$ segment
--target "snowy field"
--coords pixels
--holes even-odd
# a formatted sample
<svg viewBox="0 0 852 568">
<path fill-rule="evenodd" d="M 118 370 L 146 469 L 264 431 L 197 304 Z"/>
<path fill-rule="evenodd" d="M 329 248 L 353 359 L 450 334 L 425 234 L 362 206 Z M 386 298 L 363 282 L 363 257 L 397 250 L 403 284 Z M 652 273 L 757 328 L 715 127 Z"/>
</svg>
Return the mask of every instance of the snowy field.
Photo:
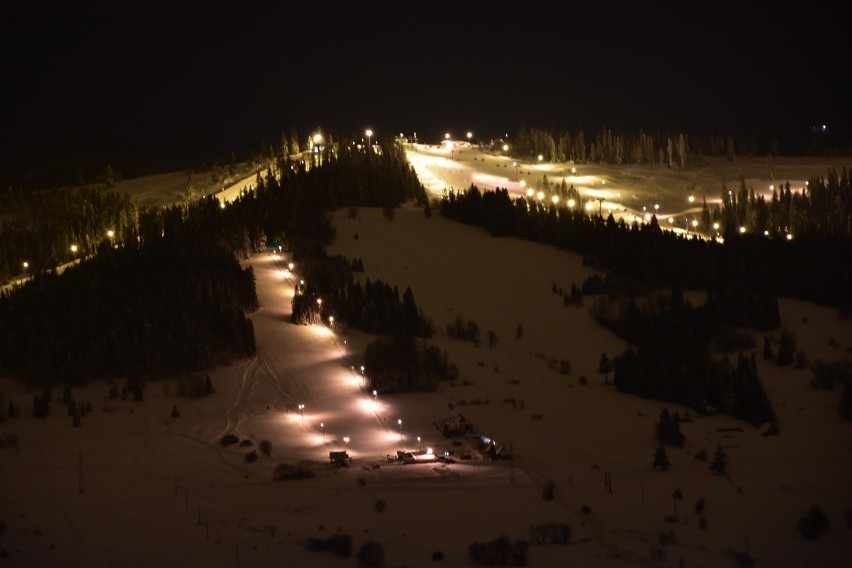
<svg viewBox="0 0 852 568">
<path fill-rule="evenodd" d="M 362 208 L 353 220 L 343 210 L 333 214 L 338 236 L 328 253 L 363 259 L 364 277 L 412 289 L 417 303 L 440 331 L 431 342 L 446 350 L 460 370 L 460 379 L 434 393 L 372 397 L 359 378 L 362 349 L 373 338 L 351 330 L 293 326 L 288 320 L 298 265 L 289 273 L 286 257 L 263 253 L 247 261 L 254 267 L 261 309 L 253 315 L 258 357 L 209 371 L 216 392 L 201 401 L 177 397 L 174 378 L 148 384 L 145 402 L 106 400 L 107 385 L 95 385 L 74 392 L 77 401 L 91 401 L 95 410 L 75 429 L 58 401 L 45 421 L 28 415 L 32 396 L 3 379 L 0 392 L 22 407 L 23 417 L 0 424 L 0 435 L 17 434 L 20 450 L 0 449 L 0 520 L 6 524 L 0 543 L 10 556 L 0 561 L 5 566 L 355 566 L 357 561 L 305 550 L 305 541 L 341 532 L 352 536 L 355 552 L 369 538 L 384 544 L 388 566 L 468 566 L 467 546 L 474 541 L 530 538 L 530 525 L 564 522 L 572 528 L 570 545 L 533 546 L 528 559 L 533 566 L 735 566 L 731 551 L 748 552 L 763 566 L 848 566 L 852 548 L 845 512 L 852 510 L 852 426 L 837 415 L 838 395 L 809 388 L 810 371 L 776 367 L 759 359 L 757 369 L 779 417 L 780 436 L 763 437 L 755 428 L 727 417 L 697 417 L 683 425 L 686 447 L 667 451 L 673 467 L 666 473 L 652 471 L 654 424 L 664 404 L 620 394 L 596 372 L 601 353 L 617 356 L 625 342 L 594 323 L 585 308 L 565 307 L 551 287 L 578 285 L 590 274 L 577 255 L 514 239 L 491 239 L 485 232 L 404 206 L 390 222 L 378 210 Z M 767 179 L 765 159 L 681 172 L 656 168 L 579 166 L 572 183 L 585 195 L 605 197 L 604 204 L 636 214 L 649 205 L 681 220 L 694 212 L 687 197 L 718 199 L 722 179 L 735 191 L 741 174 L 754 189 L 789 180 L 793 186 L 839 165 L 816 160 L 777 160 L 775 181 Z M 442 148 L 409 147 L 409 157 L 426 185 L 434 192 L 476 185 L 522 191 L 510 161 L 468 148 Z M 454 449 L 432 424 L 461 412 L 477 429 L 515 451 L 517 466 L 477 459 L 454 463 L 390 464 L 385 458 L 399 450 Z M 785 298 L 781 303 L 782 325 L 794 331 L 810 359 L 841 360 L 852 350 L 852 325 L 828 309 Z M 448 338 L 443 331 L 458 315 L 498 334 L 496 347 L 477 347 Z M 794 526 L 813 504 L 821 506 L 832 525 L 819 542 L 802 541 Z M 694 454 L 722 443 L 731 458 L 730 480 L 712 473 Z M 545 173 L 556 182 L 571 172 L 562 166 L 523 164 L 518 169 L 530 188 Z M 272 469 L 281 462 L 315 469 L 315 479 L 272 482 Z M 248 464 L 243 457 L 264 439 L 271 441 L 272 455 Z M 352 465 L 339 469 L 329 463 L 328 451 L 348 450 Z M 254 445 L 222 447 L 218 441 L 228 432 Z M 700 529 L 694 504 L 703 497 L 707 529 Z M 541 490 L 549 480 L 555 487 L 555 500 L 544 501 Z M 572 373 L 560 374 L 556 361 L 571 360 Z M 443 551 L 443 563 L 430 560 L 435 551 Z M 140 194 L 155 191 L 138 180 Z M 612 478 L 612 491 L 605 491 L 604 476 Z"/>
</svg>

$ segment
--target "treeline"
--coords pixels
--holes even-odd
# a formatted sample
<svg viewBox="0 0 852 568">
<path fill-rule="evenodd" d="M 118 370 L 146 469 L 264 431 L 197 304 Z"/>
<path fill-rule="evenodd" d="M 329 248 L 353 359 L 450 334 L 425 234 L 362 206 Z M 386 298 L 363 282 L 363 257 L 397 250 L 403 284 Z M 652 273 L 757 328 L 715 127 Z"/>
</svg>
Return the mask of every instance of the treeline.
<svg viewBox="0 0 852 568">
<path fill-rule="evenodd" d="M 723 157 L 732 162 L 741 156 L 828 155 L 848 153 L 849 148 L 833 148 L 824 133 L 816 131 L 783 138 L 771 133 L 736 136 L 729 134 L 690 135 L 686 133 L 656 130 L 619 133 L 604 127 L 592 135 L 580 129 L 575 132 L 556 132 L 552 130 L 522 126 L 510 141 L 510 156 L 535 160 L 540 155 L 546 160 L 552 162 L 564 162 L 622 164 L 657 164 L 667 167 L 685 167 L 700 163 L 703 157 L 714 156 Z"/>
<path fill-rule="evenodd" d="M 605 278 L 596 277 L 583 284 L 583 294 L 607 292 L 597 297 L 592 313 L 597 320 L 631 344 L 624 352 L 615 358 L 615 384 L 619 391 L 689 405 L 703 412 L 717 410 L 756 424 L 774 420 L 774 412 L 757 376 L 755 361 L 742 355 L 735 366 L 712 359 L 709 346 L 719 335 L 729 342 L 732 329 L 747 327 L 769 330 L 779 326 L 780 316 L 771 273 L 763 274 L 760 268 L 778 261 L 788 241 L 740 237 L 724 243 L 684 238 L 670 231 L 662 231 L 654 217 L 650 223 L 627 225 L 622 221 L 546 205 L 535 199 L 510 199 L 506 190 L 482 193 L 474 186 L 463 194 L 451 193 L 442 199 L 441 210 L 448 217 L 486 227 L 493 235 L 514 236 L 552 245 L 583 254 L 585 265 L 609 272 Z M 708 301 L 700 308 L 693 308 L 683 298 L 683 288 L 708 289 Z M 768 264 L 764 257 L 774 253 L 777 257 Z M 651 297 L 640 307 L 638 297 Z M 668 290 L 668 296 L 661 296 L 660 290 Z"/>
<path fill-rule="evenodd" d="M 772 196 L 768 202 L 762 195 L 755 195 L 754 189 L 747 189 L 743 179 L 737 192 L 728 190 L 723 184 L 721 194 L 722 207 L 712 211 L 712 221 L 720 224 L 724 237 L 734 236 L 741 228 L 759 235 L 796 238 L 813 235 L 834 235 L 845 238 L 852 238 L 852 181 L 849 170 L 844 167 L 839 173 L 833 169 L 824 177 L 811 178 L 801 190 L 793 191 L 789 181 L 773 189 Z M 701 218 L 701 228 L 706 234 L 711 232 L 711 219 L 705 203 Z"/>
<path fill-rule="evenodd" d="M 127 195 L 87 188 L 35 191 L 6 188 L 0 190 L 0 271 L 0 284 L 20 275 L 49 269 L 90 253 L 105 239 L 121 239 L 136 228 L 139 208 Z M 72 246 L 77 246 L 77 251 L 72 251 Z"/>
<path fill-rule="evenodd" d="M 636 300 L 605 296 L 596 298 L 592 313 L 596 320 L 630 343 L 625 351 L 614 359 L 614 384 L 622 392 L 686 405 L 705 413 L 718 411 L 746 421 L 756 426 L 775 420 L 775 414 L 759 379 L 754 356 L 739 355 L 736 365 L 732 365 L 725 354 L 720 362 L 711 356 L 709 345 L 724 326 L 716 314 L 719 305 L 711 301 L 695 309 L 675 292 L 669 297 L 656 296 L 640 305 Z"/>
<path fill-rule="evenodd" d="M 423 391 L 435 391 L 440 381 L 456 379 L 458 372 L 457 368 L 448 358 L 447 353 L 434 345 L 430 345 L 409 335 L 398 335 L 393 337 L 383 336 L 367 346 L 364 353 L 365 375 L 368 380 L 368 388 L 381 393 Z"/>
<path fill-rule="evenodd" d="M 511 236 L 543 243 L 582 254 L 587 266 L 611 272 L 610 282 L 618 285 L 615 291 L 640 295 L 652 290 L 674 285 L 687 289 L 710 289 L 720 301 L 739 298 L 753 306 L 763 306 L 757 320 L 738 304 L 728 303 L 731 319 L 741 318 L 741 324 L 772 328 L 771 295 L 788 295 L 834 307 L 844 316 L 852 313 L 852 239 L 837 235 L 814 232 L 788 240 L 782 237 L 770 238 L 750 233 L 732 235 L 723 244 L 717 241 L 686 238 L 671 231 L 663 231 L 653 216 L 649 223 L 627 225 L 622 219 L 616 222 L 611 214 L 606 218 L 529 198 L 511 198 L 505 188 L 483 193 L 472 185 L 466 193 L 451 192 L 442 198 L 440 206 L 442 215 L 464 223 L 484 227 L 494 236 Z"/>
<path fill-rule="evenodd" d="M 305 284 L 297 284 L 292 302 L 292 320 L 299 324 L 310 324 L 322 321 L 328 323 L 331 315 L 339 324 L 350 326 L 372 334 L 400 335 L 425 338 L 432 335 L 432 323 L 426 320 L 416 303 L 412 290 L 408 286 L 401 297 L 398 288 L 377 279 L 374 283 L 368 278 L 363 285 L 353 278 L 352 265 L 345 257 L 338 255 L 329 257 L 323 254 L 300 263 L 300 272 Z"/>
<path fill-rule="evenodd" d="M 12 294 L 0 296 L 0 373 L 22 378 L 31 385 L 82 384 L 89 380 L 122 376 L 143 378 L 185 371 L 193 371 L 255 353 L 254 327 L 244 314 L 257 308 L 252 271 L 242 269 L 233 254 L 198 234 L 194 239 L 159 238 L 136 245 L 133 240 L 117 250 L 104 243 L 92 258 L 60 273 L 41 271 Z"/>
</svg>

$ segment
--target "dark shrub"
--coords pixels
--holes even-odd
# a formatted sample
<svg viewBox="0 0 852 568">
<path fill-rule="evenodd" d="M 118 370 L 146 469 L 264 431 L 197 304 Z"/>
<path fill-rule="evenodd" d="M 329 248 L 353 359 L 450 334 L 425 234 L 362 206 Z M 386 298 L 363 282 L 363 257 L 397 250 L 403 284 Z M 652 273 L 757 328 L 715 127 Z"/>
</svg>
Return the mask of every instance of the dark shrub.
<svg viewBox="0 0 852 568">
<path fill-rule="evenodd" d="M 270 441 L 264 439 L 259 442 L 259 450 L 261 454 L 268 457 L 271 456 L 272 446 Z"/>
<path fill-rule="evenodd" d="M 548 481 L 543 489 L 542 496 L 544 500 L 549 501 L 553 501 L 555 496 L 555 485 L 552 481 Z"/>
<path fill-rule="evenodd" d="M 227 447 L 227 446 L 239 443 L 239 439 L 235 435 L 231 434 L 226 434 L 220 441 L 220 445 Z"/>
<path fill-rule="evenodd" d="M 367 540 L 361 547 L 357 555 L 358 563 L 359 566 L 370 568 L 383 566 L 385 562 L 385 553 L 383 545 L 375 541 Z"/>
<path fill-rule="evenodd" d="M 804 539 L 811 540 L 816 540 L 829 529 L 829 522 L 827 518 L 820 507 L 816 506 L 812 506 L 809 510 L 807 514 L 798 521 L 796 527 Z"/>
<path fill-rule="evenodd" d="M 317 475 L 313 470 L 300 466 L 296 466 L 282 463 L 277 466 L 276 467 L 273 472 L 273 480 L 287 480 L 308 479 L 313 478 Z"/>
<path fill-rule="evenodd" d="M 247 463 L 254 463 L 258 458 L 257 452 L 256 451 L 252 451 L 248 453 L 247 453 L 244 458 Z"/>
<path fill-rule="evenodd" d="M 307 549 L 313 552 L 330 552 L 334 555 L 341 558 L 347 558 L 351 555 L 352 547 L 352 540 L 350 536 L 345 534 L 337 533 L 326 539 L 320 539 L 312 538 L 308 540 Z"/>
</svg>

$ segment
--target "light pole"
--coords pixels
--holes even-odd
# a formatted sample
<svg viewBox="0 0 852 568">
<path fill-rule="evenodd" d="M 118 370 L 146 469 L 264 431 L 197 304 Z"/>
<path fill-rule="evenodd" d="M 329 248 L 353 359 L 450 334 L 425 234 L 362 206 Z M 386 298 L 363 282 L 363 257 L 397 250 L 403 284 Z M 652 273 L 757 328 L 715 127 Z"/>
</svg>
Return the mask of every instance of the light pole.
<svg viewBox="0 0 852 568">
<path fill-rule="evenodd" d="M 519 164 L 515 161 L 513 161 L 513 166 L 516 170 L 516 180 L 517 182 L 520 178 L 519 177 L 519 168 L 520 168 Z"/>
<path fill-rule="evenodd" d="M 401 418 L 396 422 L 398 422 L 399 430 L 399 438 L 401 442 L 403 438 L 402 433 L 402 420 Z"/>
<path fill-rule="evenodd" d="M 368 139 L 368 150 L 372 149 L 371 148 L 371 138 L 373 134 L 373 132 L 371 129 L 367 129 L 365 133 Z"/>
<path fill-rule="evenodd" d="M 469 146 L 470 144 L 472 139 L 472 135 L 473 135 L 471 131 L 468 131 L 466 135 L 466 136 L 468 140 Z"/>
<path fill-rule="evenodd" d="M 344 442 L 347 446 L 348 448 L 348 442 L 349 444 L 350 438 L 347 436 L 345 436 L 342 438 Z"/>
<path fill-rule="evenodd" d="M 372 393 L 374 397 L 374 407 L 376 408 L 378 407 L 377 398 L 377 390 L 373 389 Z"/>
<path fill-rule="evenodd" d="M 419 451 L 421 448 L 421 437 L 419 436 L 417 436 L 418 448 Z"/>
<path fill-rule="evenodd" d="M 324 424 L 322 421 L 320 424 L 322 436 L 323 442 L 325 442 Z"/>
<path fill-rule="evenodd" d="M 302 423 L 304 419 L 304 415 L 303 413 L 305 405 L 303 404 L 299 404 L 298 407 L 300 411 L 301 419 Z"/>
</svg>

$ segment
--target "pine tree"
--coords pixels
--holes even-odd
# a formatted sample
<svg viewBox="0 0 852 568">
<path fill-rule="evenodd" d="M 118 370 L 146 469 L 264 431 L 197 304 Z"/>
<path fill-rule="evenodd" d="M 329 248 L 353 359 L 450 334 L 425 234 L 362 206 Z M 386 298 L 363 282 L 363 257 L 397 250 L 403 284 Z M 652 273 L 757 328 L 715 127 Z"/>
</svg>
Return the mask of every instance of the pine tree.
<svg viewBox="0 0 852 568">
<path fill-rule="evenodd" d="M 715 471 L 721 475 L 726 475 L 729 463 L 729 458 L 722 446 L 718 444 L 712 460 L 709 467 L 713 471 Z"/>
<path fill-rule="evenodd" d="M 601 357 L 599 361 L 598 372 L 603 375 L 605 380 L 605 384 L 609 384 L 608 381 L 608 375 L 613 369 L 612 363 L 608 357 L 606 353 L 602 353 Z"/>
<path fill-rule="evenodd" d="M 679 447 L 684 444 L 685 438 L 680 429 L 680 422 L 679 415 L 675 412 L 673 416 L 666 407 L 661 412 L 656 428 L 655 438 L 662 444 L 666 444 Z"/>
<path fill-rule="evenodd" d="M 652 465 L 654 469 L 658 469 L 662 471 L 667 471 L 671 464 L 668 457 L 663 445 L 660 445 L 655 452 L 654 459 Z"/>
</svg>

